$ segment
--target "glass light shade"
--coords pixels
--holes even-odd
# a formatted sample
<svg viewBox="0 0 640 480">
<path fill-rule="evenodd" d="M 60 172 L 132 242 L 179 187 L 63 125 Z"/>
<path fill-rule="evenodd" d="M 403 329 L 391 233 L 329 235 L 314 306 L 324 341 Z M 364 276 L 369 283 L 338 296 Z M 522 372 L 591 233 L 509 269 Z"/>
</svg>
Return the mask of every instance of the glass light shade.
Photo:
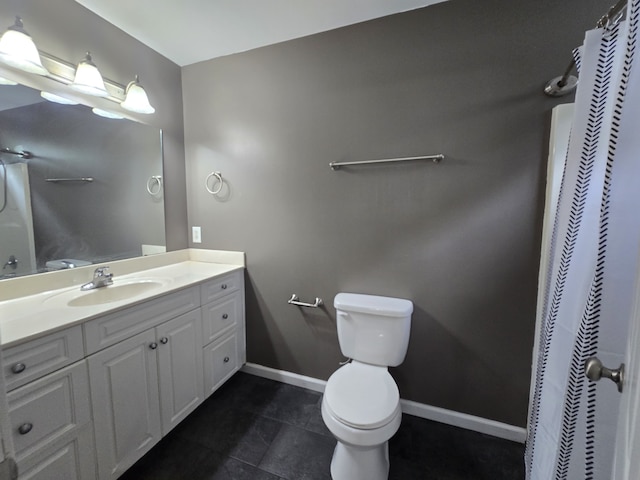
<svg viewBox="0 0 640 480">
<path fill-rule="evenodd" d="M 77 67 L 74 80 L 70 87 L 77 91 L 87 94 L 100 97 L 105 97 L 109 95 L 101 75 L 95 64 L 93 63 L 89 52 L 88 51 L 84 59 L 80 61 Z"/>
<path fill-rule="evenodd" d="M 20 17 L 16 17 L 15 24 L 8 29 L 0 38 L 0 61 L 10 66 L 30 73 L 34 73 L 40 75 L 47 75 L 48 71 L 42 65 L 39 53 L 31 37 L 24 29 Z"/>
<path fill-rule="evenodd" d="M 115 113 L 95 107 L 92 110 L 93 113 L 99 116 L 111 119 L 121 119 L 125 118 Z"/>
<path fill-rule="evenodd" d="M 0 85 L 17 85 L 17 82 L 7 79 L 3 77 L 0 77 Z"/>
<path fill-rule="evenodd" d="M 79 103 L 77 102 L 58 95 L 44 91 L 40 92 L 41 97 L 49 101 L 56 103 L 67 105 L 76 105 Z"/>
<path fill-rule="evenodd" d="M 126 94 L 125 99 L 120 105 L 125 109 L 134 112 L 145 114 L 152 114 L 155 112 L 155 108 L 150 104 L 145 90 L 139 82 L 139 78 L 136 74 L 135 80 L 129 83 L 126 89 Z"/>
</svg>

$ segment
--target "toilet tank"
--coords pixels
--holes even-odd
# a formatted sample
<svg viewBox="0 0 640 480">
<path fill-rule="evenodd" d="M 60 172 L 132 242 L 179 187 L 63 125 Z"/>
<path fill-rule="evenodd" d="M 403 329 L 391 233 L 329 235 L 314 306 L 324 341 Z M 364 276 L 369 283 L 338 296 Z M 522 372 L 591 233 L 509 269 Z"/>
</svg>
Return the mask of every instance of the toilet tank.
<svg viewBox="0 0 640 480">
<path fill-rule="evenodd" d="M 334 306 L 337 311 L 337 330 L 341 351 L 344 356 L 361 362 L 382 366 L 399 366 L 403 361 L 407 351 L 410 333 L 411 317 L 414 305 L 409 300 L 371 295 L 347 293 L 339 293 L 334 300 Z"/>
</svg>

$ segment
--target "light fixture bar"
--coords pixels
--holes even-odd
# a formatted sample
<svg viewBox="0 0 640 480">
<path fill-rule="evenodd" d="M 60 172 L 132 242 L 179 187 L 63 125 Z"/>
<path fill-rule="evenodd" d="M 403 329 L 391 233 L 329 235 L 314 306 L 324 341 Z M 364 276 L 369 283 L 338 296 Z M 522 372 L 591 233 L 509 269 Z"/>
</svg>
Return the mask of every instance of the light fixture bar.
<svg viewBox="0 0 640 480">
<path fill-rule="evenodd" d="M 43 64 L 50 74 L 47 77 L 65 85 L 70 85 L 74 81 L 76 65 L 42 51 L 39 51 Z M 121 103 L 125 98 L 125 86 L 114 81 L 103 77 L 104 84 L 109 94 L 107 97 L 102 97 L 117 103 Z"/>
</svg>

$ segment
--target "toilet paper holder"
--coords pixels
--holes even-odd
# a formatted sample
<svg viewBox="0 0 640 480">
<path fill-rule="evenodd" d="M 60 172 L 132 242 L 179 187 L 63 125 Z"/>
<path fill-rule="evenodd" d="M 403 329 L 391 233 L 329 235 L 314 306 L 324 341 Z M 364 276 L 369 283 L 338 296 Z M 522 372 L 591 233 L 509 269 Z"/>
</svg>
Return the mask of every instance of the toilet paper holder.
<svg viewBox="0 0 640 480">
<path fill-rule="evenodd" d="M 314 308 L 318 308 L 324 304 L 323 300 L 321 298 L 317 297 L 316 296 L 314 304 L 299 301 L 299 297 L 294 293 L 288 301 L 287 303 L 293 305 L 303 307 Z"/>
</svg>

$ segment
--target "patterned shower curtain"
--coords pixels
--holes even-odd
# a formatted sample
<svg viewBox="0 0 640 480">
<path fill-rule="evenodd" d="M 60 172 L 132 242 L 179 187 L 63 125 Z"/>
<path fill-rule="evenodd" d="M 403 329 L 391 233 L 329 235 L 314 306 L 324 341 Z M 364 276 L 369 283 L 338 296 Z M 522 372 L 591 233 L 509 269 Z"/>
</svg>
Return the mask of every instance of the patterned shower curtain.
<svg viewBox="0 0 640 480">
<path fill-rule="evenodd" d="M 597 355 L 607 367 L 615 368 L 623 361 L 640 241 L 640 61 L 636 52 L 640 11 L 640 0 L 629 0 L 624 21 L 587 32 L 583 46 L 575 52 L 580 81 L 576 95 L 575 112 L 548 258 L 548 276 L 539 287 L 544 291 L 543 305 L 538 314 L 541 327 L 534 365 L 534 386 L 529 417 L 525 461 L 528 480 L 610 480 L 620 393 L 610 381 L 590 382 L 584 375 L 584 363 L 587 358 Z"/>
</svg>

